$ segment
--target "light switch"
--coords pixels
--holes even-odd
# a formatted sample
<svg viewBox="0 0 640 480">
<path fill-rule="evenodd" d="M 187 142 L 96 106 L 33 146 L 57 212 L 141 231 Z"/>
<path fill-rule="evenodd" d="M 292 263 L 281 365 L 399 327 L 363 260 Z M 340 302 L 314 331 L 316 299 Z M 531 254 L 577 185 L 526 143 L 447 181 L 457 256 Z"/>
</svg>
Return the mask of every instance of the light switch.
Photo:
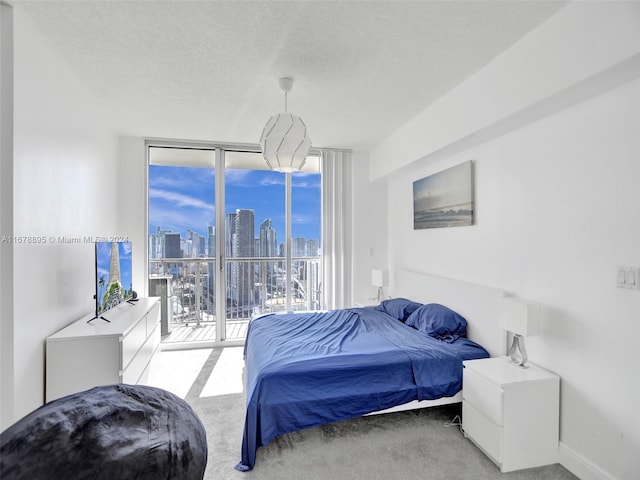
<svg viewBox="0 0 640 480">
<path fill-rule="evenodd" d="M 617 266 L 617 288 L 632 289 L 640 290 L 640 269 L 635 267 L 625 267 Z"/>
<path fill-rule="evenodd" d="M 628 288 L 633 288 L 635 287 L 637 282 L 636 279 L 636 273 L 635 269 L 631 268 L 627 270 L 625 283 L 630 287 Z"/>
</svg>

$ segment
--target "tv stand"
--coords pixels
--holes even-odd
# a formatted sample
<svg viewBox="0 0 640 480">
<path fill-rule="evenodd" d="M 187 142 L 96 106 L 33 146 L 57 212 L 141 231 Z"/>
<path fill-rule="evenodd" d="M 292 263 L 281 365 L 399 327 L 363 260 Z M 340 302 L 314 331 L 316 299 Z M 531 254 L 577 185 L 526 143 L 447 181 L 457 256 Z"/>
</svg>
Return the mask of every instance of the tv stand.
<svg viewBox="0 0 640 480">
<path fill-rule="evenodd" d="M 123 303 L 109 310 L 109 321 L 92 313 L 72 323 L 68 326 L 48 337 L 46 341 L 46 402 L 74 393 L 86 390 L 95 386 L 119 383 L 137 384 L 146 382 L 150 362 L 159 348 L 161 339 L 160 314 L 160 297 L 144 297 L 134 304 L 128 306 Z M 91 322 L 94 318 L 102 318 L 104 322 Z"/>
<path fill-rule="evenodd" d="M 93 322 L 92 321 L 97 319 L 101 319 L 107 322 L 111 323 L 111 321 L 103 316 L 94 316 L 94 317 L 88 320 L 87 320 L 86 324 L 87 323 Z"/>
</svg>

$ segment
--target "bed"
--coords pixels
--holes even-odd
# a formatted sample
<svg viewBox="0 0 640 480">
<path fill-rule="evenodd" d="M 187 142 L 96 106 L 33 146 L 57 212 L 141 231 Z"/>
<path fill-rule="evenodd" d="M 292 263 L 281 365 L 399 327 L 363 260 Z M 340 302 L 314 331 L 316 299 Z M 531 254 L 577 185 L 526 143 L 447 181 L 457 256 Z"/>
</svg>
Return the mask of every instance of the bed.
<svg viewBox="0 0 640 480">
<path fill-rule="evenodd" d="M 504 354 L 504 334 L 497 324 L 498 299 L 504 295 L 500 290 L 412 272 L 400 271 L 395 274 L 392 297 L 376 307 L 354 308 L 332 311 L 266 315 L 255 318 L 250 322 L 245 348 L 247 406 L 243 436 L 242 459 L 235 468 L 241 471 L 251 470 L 255 464 L 257 450 L 279 435 L 293 431 L 368 414 L 423 407 L 461 401 L 462 360 Z"/>
</svg>

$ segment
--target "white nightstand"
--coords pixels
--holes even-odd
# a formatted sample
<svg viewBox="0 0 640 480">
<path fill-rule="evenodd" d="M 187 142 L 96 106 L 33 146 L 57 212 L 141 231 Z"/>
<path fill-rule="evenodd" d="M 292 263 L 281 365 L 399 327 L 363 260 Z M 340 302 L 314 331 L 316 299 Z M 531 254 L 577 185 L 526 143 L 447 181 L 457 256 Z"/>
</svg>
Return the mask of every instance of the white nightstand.
<svg viewBox="0 0 640 480">
<path fill-rule="evenodd" d="M 559 427 L 559 376 L 529 363 L 526 369 L 511 364 L 506 356 L 476 360 L 464 361 L 462 423 L 464 434 L 497 464 L 503 472 L 557 463 Z"/>
</svg>

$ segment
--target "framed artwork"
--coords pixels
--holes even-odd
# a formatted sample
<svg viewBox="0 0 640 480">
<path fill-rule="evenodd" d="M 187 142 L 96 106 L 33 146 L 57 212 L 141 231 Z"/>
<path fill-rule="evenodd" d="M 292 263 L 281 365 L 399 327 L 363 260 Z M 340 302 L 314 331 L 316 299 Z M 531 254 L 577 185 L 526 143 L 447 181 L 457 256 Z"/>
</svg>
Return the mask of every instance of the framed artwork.
<svg viewBox="0 0 640 480">
<path fill-rule="evenodd" d="M 473 168 L 472 160 L 463 163 L 413 182 L 414 226 L 414 230 L 433 228 L 464 226 L 473 225 L 474 215 Z"/>
</svg>

